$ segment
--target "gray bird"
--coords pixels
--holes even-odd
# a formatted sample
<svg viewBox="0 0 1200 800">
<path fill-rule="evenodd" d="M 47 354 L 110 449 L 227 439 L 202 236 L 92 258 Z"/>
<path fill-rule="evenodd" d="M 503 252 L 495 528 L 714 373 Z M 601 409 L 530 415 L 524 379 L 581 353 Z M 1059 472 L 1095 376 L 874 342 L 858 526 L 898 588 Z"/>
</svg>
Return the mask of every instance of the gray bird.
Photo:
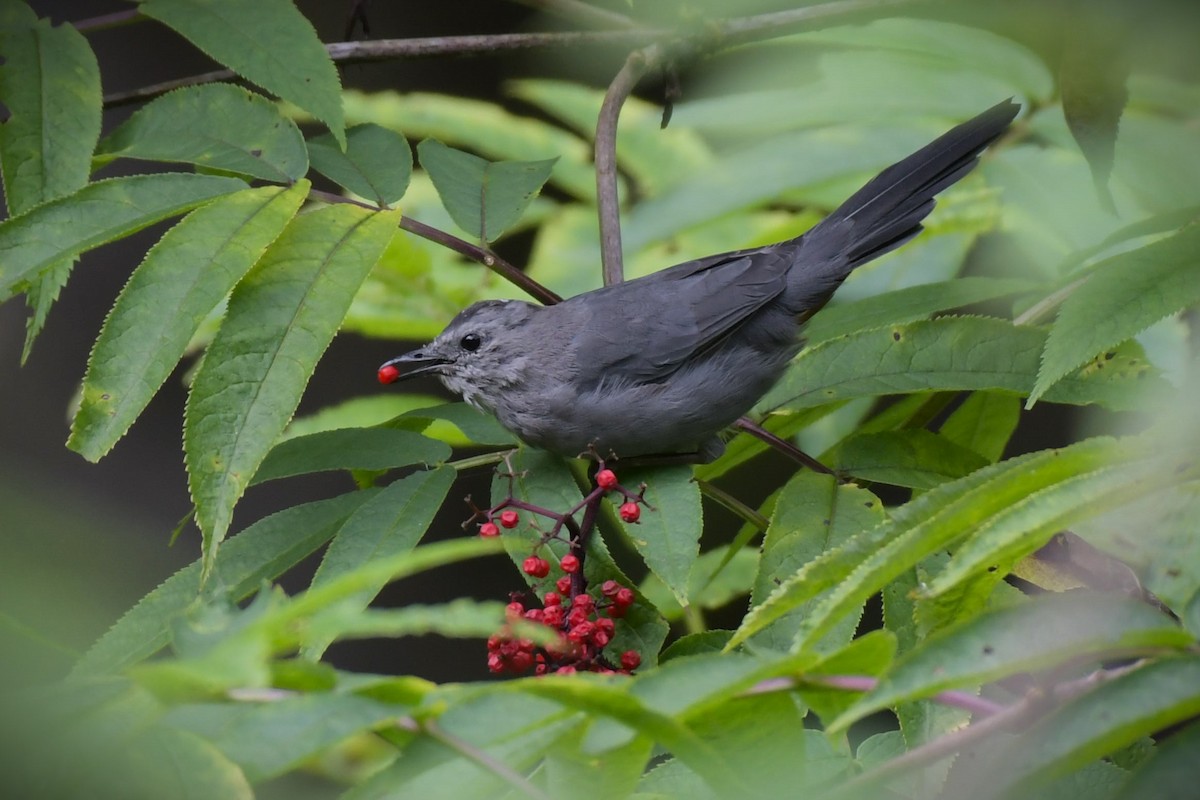
<svg viewBox="0 0 1200 800">
<path fill-rule="evenodd" d="M 934 195 L 963 178 L 976 165 L 979 153 L 1002 134 L 1021 108 L 1010 99 L 958 126 L 876 176 L 815 227 L 797 238 L 763 247 L 724 253 L 676 265 L 651 275 L 584 293 L 548 307 L 512 300 L 479 302 L 459 313 L 431 343 L 385 363 L 379 372 L 382 382 L 433 374 L 471 405 L 494 414 L 501 424 L 527 443 L 571 458 L 591 449 L 604 456 L 684 455 L 708 462 L 724 451 L 718 434 L 745 413 L 773 386 L 802 345 L 801 325 L 822 307 L 853 269 L 904 244 L 922 230 L 921 222 L 935 206 Z"/>
</svg>

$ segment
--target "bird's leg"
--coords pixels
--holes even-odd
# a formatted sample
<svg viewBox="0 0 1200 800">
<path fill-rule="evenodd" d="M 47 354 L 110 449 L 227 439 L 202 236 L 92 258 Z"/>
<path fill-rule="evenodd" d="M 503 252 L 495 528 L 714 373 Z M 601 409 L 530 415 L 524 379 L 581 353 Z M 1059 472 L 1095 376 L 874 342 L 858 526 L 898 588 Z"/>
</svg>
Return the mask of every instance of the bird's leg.
<svg viewBox="0 0 1200 800">
<path fill-rule="evenodd" d="M 759 439 L 778 451 L 814 471 L 825 474 L 834 475 L 834 471 L 790 443 L 770 432 L 747 417 L 741 417 L 734 423 L 734 427 L 747 433 Z"/>
</svg>

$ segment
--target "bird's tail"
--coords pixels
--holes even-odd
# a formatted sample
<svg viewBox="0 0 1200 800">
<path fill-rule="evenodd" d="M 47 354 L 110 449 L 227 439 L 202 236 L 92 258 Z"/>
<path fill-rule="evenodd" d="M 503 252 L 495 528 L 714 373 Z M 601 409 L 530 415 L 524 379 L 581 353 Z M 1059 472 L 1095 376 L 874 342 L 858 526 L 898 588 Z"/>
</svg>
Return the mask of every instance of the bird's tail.
<svg viewBox="0 0 1200 800">
<path fill-rule="evenodd" d="M 1019 111 L 1020 105 L 1010 99 L 957 126 L 914 153 L 882 171 L 803 237 L 798 266 L 789 277 L 798 284 L 792 298 L 801 307 L 820 306 L 853 269 L 902 245 L 922 231 L 921 221 L 933 210 L 935 195 L 964 177 L 976 164 L 980 153 L 1003 133 Z"/>
</svg>

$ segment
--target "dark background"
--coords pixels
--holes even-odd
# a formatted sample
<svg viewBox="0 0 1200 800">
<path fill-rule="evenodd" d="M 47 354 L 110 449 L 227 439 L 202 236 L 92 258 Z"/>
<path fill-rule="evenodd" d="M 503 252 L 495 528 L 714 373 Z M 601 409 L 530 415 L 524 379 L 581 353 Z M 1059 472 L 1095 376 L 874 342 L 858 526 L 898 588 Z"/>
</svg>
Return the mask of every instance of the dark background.
<svg viewBox="0 0 1200 800">
<path fill-rule="evenodd" d="M 65 448 L 72 398 L 85 369 L 89 349 L 115 296 L 164 225 L 82 256 L 26 366 L 19 366 L 26 311 L 18 300 L 0 306 L 0 614 L 0 643 L 8 665 L 47 678 L 61 673 L 70 663 L 68 650 L 82 650 L 139 598 L 199 554 L 199 537 L 189 525 L 174 546 L 167 546 L 171 532 L 190 507 L 181 449 L 184 392 L 181 365 L 130 432 L 102 462 L 94 466 Z M 441 58 L 346 66 L 343 83 L 355 88 L 436 91 L 497 100 L 503 80 L 526 75 L 554 76 L 603 86 L 623 63 L 624 51 L 593 48 L 571 54 L 518 53 L 495 57 Z M 156 23 L 145 22 L 88 34 L 99 61 L 106 94 L 210 70 L 214 64 L 171 31 Z M 516 3 L 476 0 L 457 2 L 377 2 L 369 10 L 373 39 L 548 29 L 564 24 Z M 413 673 L 445 680 L 485 676 L 483 643 L 429 639 L 341 645 L 330 652 L 336 665 L 362 670 Z M 318 367 L 298 413 L 380 389 L 373 378 L 376 365 L 402 350 L 403 344 L 338 336 Z M 522 582 L 506 561 L 496 560 L 470 568 L 444 570 L 387 590 L 383 603 L 435 602 L 465 595 L 499 600 Z M 254 488 L 237 508 L 235 530 L 286 506 L 352 489 L 349 478 L 339 475 L 281 482 Z M 1068 442 L 1071 423 L 1060 409 L 1042 403 L 1024 420 L 1013 450 L 1019 451 Z M 435 538 L 463 535 L 458 526 L 468 513 L 452 499 L 470 493 L 487 497 L 487 473 L 461 479 L 433 530 Z M 324 41 L 341 40 L 349 3 L 312 0 L 298 3 Z M 124 2 L 41 1 L 33 9 L 59 23 L 128 9 Z M 761 476 L 741 476 L 745 485 L 729 487 L 751 503 L 762 498 Z M 316 561 L 311 561 L 282 582 L 289 591 L 302 590 Z M 105 133 L 127 116 L 131 108 L 105 112 Z M 519 265 L 524 260 L 521 240 L 501 252 Z M 652 98 L 658 88 L 650 81 L 641 91 Z M 115 170 L 139 171 L 139 165 L 115 165 Z M 26 626 L 39 632 L 30 636 L 13 632 Z"/>
</svg>

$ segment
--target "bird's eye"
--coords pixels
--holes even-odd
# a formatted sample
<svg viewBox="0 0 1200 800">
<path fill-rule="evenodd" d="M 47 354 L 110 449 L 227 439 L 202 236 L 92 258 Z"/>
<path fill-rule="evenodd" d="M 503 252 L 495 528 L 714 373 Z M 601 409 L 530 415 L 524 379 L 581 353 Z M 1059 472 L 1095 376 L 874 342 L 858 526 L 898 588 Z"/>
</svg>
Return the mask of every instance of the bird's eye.
<svg viewBox="0 0 1200 800">
<path fill-rule="evenodd" d="M 460 341 L 460 346 L 465 350 L 469 352 L 473 352 L 478 350 L 482 343 L 482 338 L 477 334 L 473 333 L 465 334 Z"/>
</svg>

